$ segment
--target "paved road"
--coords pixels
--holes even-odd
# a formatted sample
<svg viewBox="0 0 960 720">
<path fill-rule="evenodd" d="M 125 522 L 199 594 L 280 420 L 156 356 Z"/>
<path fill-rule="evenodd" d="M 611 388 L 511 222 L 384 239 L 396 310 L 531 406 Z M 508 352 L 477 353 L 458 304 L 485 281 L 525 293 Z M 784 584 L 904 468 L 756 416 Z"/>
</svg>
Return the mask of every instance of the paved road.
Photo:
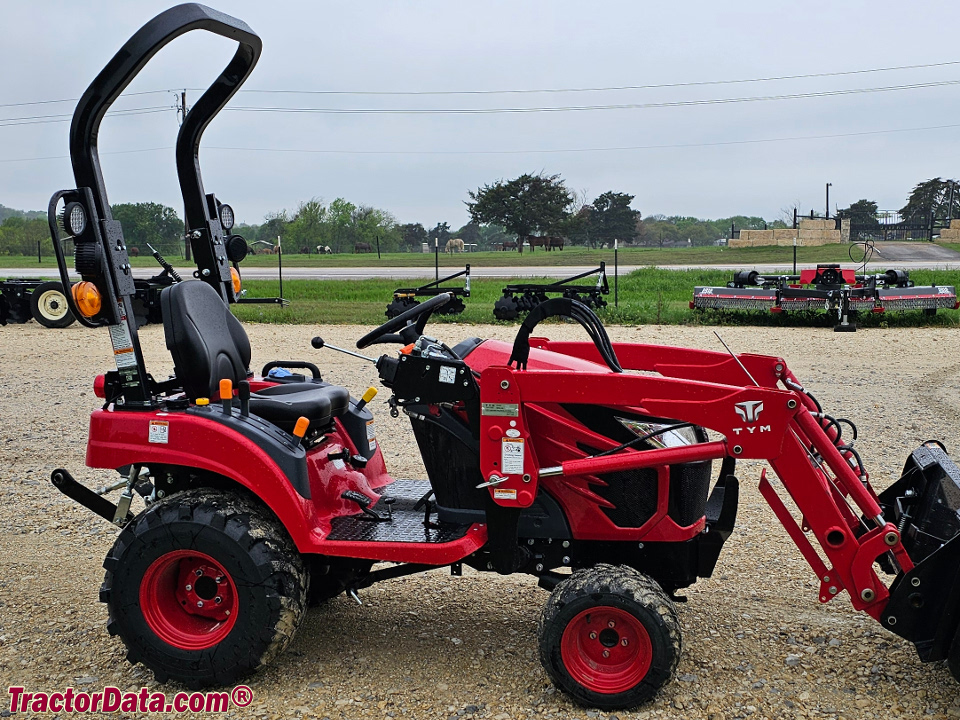
<svg viewBox="0 0 960 720">
<path fill-rule="evenodd" d="M 867 272 L 882 272 L 891 267 L 910 269 L 939 269 L 960 270 L 960 253 L 937 245 L 916 243 L 885 243 L 867 267 Z M 433 267 L 389 267 L 367 266 L 326 268 L 320 267 L 289 267 L 284 269 L 283 279 L 348 280 L 372 278 L 410 279 L 415 278 L 433 279 Z M 597 266 L 506 266 L 502 267 L 471 267 L 471 276 L 475 278 L 539 277 L 563 278 L 593 270 Z M 658 267 L 675 270 L 694 269 L 711 269 L 732 271 L 754 269 L 763 274 L 788 273 L 793 269 L 790 263 L 762 264 L 749 267 L 728 264 L 703 266 L 679 265 L 663 265 Z M 51 269 L 0 269 L 0 277 L 20 278 L 37 277 L 56 277 L 57 273 Z M 244 279 L 277 279 L 277 268 L 250 267 L 242 270 Z M 135 268 L 134 275 L 139 278 L 149 278 L 158 272 L 153 268 Z M 626 274 L 645 266 L 620 265 L 619 274 Z M 177 268 L 182 277 L 190 277 L 194 268 Z M 816 263 L 800 263 L 798 269 L 814 268 Z M 440 268 L 441 274 L 450 274 L 458 270 L 453 268 Z M 613 274 L 613 267 L 610 263 L 607 269 L 609 274 Z"/>
</svg>

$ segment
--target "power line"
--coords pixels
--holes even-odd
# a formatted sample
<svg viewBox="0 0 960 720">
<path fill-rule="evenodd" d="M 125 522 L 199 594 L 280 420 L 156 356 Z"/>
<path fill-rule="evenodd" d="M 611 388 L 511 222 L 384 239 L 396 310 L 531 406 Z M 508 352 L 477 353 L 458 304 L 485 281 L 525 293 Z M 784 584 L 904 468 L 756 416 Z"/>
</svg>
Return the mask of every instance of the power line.
<svg viewBox="0 0 960 720">
<path fill-rule="evenodd" d="M 643 103 L 615 104 L 575 106 L 509 107 L 493 108 L 442 108 L 420 109 L 385 108 L 297 108 L 242 106 L 228 107 L 225 109 L 237 112 L 260 112 L 306 114 L 397 114 L 420 115 L 447 114 L 474 115 L 575 112 L 605 110 L 628 110 L 716 105 L 843 96 L 931 88 L 958 85 L 960 80 L 946 80 L 934 82 L 909 84 L 892 86 L 773 95 Z"/>
<path fill-rule="evenodd" d="M 475 90 L 451 91 L 365 91 L 248 89 L 239 91 L 243 93 L 278 94 L 345 95 L 368 96 L 443 96 L 553 93 L 577 93 L 676 88 L 778 81 L 847 76 L 882 72 L 944 67 L 958 65 L 960 61 L 945 62 L 843 71 L 737 79 L 668 83 L 598 87 L 533 89 Z"/>
<path fill-rule="evenodd" d="M 830 139 L 960 128 L 960 124 L 946 124 L 933 126 L 889 129 L 844 133 L 706 142 L 562 149 L 500 150 L 402 151 L 310 149 L 304 148 L 268 148 L 205 146 L 203 150 L 212 150 L 238 152 L 259 152 L 346 155 L 509 155 L 619 152 L 664 149 L 698 148 Z M 100 155 L 117 155 L 172 150 L 173 146 L 105 152 Z M 0 163 L 11 163 L 61 159 L 69 159 L 69 155 L 50 156 L 0 160 Z"/>
<path fill-rule="evenodd" d="M 12 118 L 0 119 L 0 127 L 7 127 L 27 125 L 34 125 L 64 122 L 69 122 L 72 118 L 74 114 L 63 114 L 32 116 L 27 116 Z M 169 111 L 174 106 L 155 106 L 143 108 L 133 108 L 125 110 L 116 110 L 108 112 L 106 116 L 130 116 L 159 113 Z"/>
<path fill-rule="evenodd" d="M 858 132 L 772 138 L 706 142 L 587 148 L 562 149 L 513 150 L 459 151 L 385 151 L 349 150 L 318 150 L 298 148 L 287 149 L 210 146 L 207 150 L 293 153 L 363 155 L 505 155 L 616 152 L 661 149 L 673 149 L 741 145 L 781 142 L 832 139 L 898 133 L 960 128 L 959 123 L 933 126 L 865 131 Z"/>
<path fill-rule="evenodd" d="M 738 79 L 729 79 L 600 87 L 528 89 L 438 91 L 366 91 L 318 90 L 241 89 L 239 93 L 380 96 L 439 96 L 562 93 L 576 93 L 676 88 L 736 84 L 847 76 L 885 72 L 946 67 L 960 65 L 960 60 L 942 62 L 841 71 Z M 78 102 L 79 98 L 56 99 L 0 104 L 0 108 L 19 107 L 37 105 Z M 180 90 L 165 89 L 125 93 L 123 97 L 176 92 Z M 194 91 L 204 92 L 205 88 L 188 88 Z"/>
<path fill-rule="evenodd" d="M 23 102 L 0 104 L 0 108 L 19 107 L 38 105 L 54 104 L 72 102 L 78 102 L 80 98 L 66 98 L 68 99 L 50 100 L 46 100 Z M 163 93 L 176 92 L 172 90 L 152 90 L 150 91 L 142 91 L 138 92 L 124 93 L 122 97 L 129 97 Z"/>
</svg>

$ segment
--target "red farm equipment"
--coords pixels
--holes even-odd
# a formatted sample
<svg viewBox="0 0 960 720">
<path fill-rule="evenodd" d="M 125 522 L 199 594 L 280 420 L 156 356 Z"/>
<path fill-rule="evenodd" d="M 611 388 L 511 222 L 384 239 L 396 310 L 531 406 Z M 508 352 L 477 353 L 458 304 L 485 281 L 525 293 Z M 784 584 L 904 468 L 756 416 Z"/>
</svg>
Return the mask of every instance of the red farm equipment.
<svg viewBox="0 0 960 720">
<path fill-rule="evenodd" d="M 117 365 L 93 384 L 104 405 L 90 416 L 86 465 L 119 471 L 116 503 L 78 483 L 62 468 L 51 475 L 58 490 L 121 528 L 107 559 L 100 599 L 109 606 L 108 631 L 125 642 L 129 659 L 151 669 L 159 682 L 178 681 L 193 687 L 231 684 L 280 655 L 312 602 L 361 591 L 376 582 L 442 567 L 531 576 L 549 593 L 539 628 L 539 657 L 553 681 L 580 703 L 612 710 L 648 702 L 672 676 L 681 653 L 681 631 L 674 604 L 677 591 L 711 574 L 737 516 L 739 460 L 765 460 L 805 519 L 800 526 L 764 475 L 759 488 L 818 578 L 820 603 L 847 592 L 852 605 L 916 646 L 922 661 L 947 660 L 959 672 L 960 473 L 939 444 L 928 442 L 909 455 L 901 480 L 878 496 L 840 428 L 777 357 L 611 342 L 594 312 L 574 298 L 553 298 L 531 310 L 513 344 L 473 338 L 452 346 L 423 334 L 428 318 L 452 299 L 444 293 L 411 308 L 360 338 L 357 348 L 395 342 L 403 348 L 372 359 L 391 394 L 391 412 L 409 416 L 429 478 L 403 481 L 390 477 L 373 429 L 369 390 L 356 400 L 348 389 L 323 381 L 312 363 L 275 361 L 254 375 L 248 336 L 229 310 L 236 297 L 217 199 L 204 191 L 197 158 L 202 132 L 247 78 L 260 55 L 260 39 L 244 22 L 192 3 L 163 12 L 131 37 L 84 94 L 74 116 L 69 145 L 78 188 L 54 194 L 48 214 L 58 249 L 60 204 L 81 279 L 67 294 L 72 312 L 83 325 L 108 327 Z M 198 279 L 175 283 L 161 293 L 162 320 L 176 375 L 157 382 L 145 368 L 132 309 L 134 290 L 121 225 L 112 219 L 97 155 L 98 124 L 112 103 L 161 46 L 198 28 L 232 39 L 240 46 L 227 68 L 189 111 L 178 135 L 176 159 Z M 584 326 L 589 342 L 556 342 L 531 336 L 539 321 L 564 315 Z M 275 379 L 267 370 L 276 365 L 312 370 Z M 62 280 L 69 286 L 65 254 L 57 249 Z"/>
</svg>

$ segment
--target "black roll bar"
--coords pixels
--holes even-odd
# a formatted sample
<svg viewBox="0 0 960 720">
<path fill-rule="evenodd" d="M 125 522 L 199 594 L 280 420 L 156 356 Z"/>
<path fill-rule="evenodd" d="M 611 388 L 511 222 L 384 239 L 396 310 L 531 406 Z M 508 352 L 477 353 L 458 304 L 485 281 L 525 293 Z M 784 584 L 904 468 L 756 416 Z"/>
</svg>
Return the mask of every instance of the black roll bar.
<svg viewBox="0 0 960 720">
<path fill-rule="evenodd" d="M 208 200 L 204 193 L 198 158 L 199 145 L 203 132 L 251 73 L 261 54 L 262 42 L 250 27 L 240 20 L 197 3 L 186 3 L 162 12 L 137 31 L 121 48 L 85 91 L 74 113 L 70 131 L 70 155 L 78 187 L 90 187 L 93 193 L 96 215 L 105 223 L 113 222 L 98 154 L 98 138 L 101 121 L 116 99 L 157 52 L 179 36 L 194 30 L 204 30 L 236 41 L 240 44 L 230 63 L 188 112 L 179 132 L 176 148 L 176 157 L 189 238 L 193 246 L 201 278 L 214 286 L 225 300 L 233 301 L 229 268 L 223 249 L 223 232 L 214 206 L 211 214 Z"/>
</svg>

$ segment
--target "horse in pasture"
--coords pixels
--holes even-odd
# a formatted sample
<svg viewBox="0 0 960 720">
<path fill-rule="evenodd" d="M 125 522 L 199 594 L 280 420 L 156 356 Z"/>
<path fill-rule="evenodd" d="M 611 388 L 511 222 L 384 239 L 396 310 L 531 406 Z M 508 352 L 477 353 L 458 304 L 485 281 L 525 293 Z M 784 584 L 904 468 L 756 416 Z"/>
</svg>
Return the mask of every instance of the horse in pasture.
<svg viewBox="0 0 960 720">
<path fill-rule="evenodd" d="M 451 254 L 455 251 L 460 253 L 464 252 L 464 241 L 459 238 L 453 238 L 448 240 L 445 246 L 445 252 Z"/>
<path fill-rule="evenodd" d="M 367 242 L 356 242 L 355 245 L 354 253 L 366 253 L 373 252 L 373 248 L 371 244 Z"/>
<path fill-rule="evenodd" d="M 328 254 L 326 255 L 333 254 L 332 249 L 328 246 L 324 245 L 317 245 L 316 250 L 317 254 Z"/>
</svg>

